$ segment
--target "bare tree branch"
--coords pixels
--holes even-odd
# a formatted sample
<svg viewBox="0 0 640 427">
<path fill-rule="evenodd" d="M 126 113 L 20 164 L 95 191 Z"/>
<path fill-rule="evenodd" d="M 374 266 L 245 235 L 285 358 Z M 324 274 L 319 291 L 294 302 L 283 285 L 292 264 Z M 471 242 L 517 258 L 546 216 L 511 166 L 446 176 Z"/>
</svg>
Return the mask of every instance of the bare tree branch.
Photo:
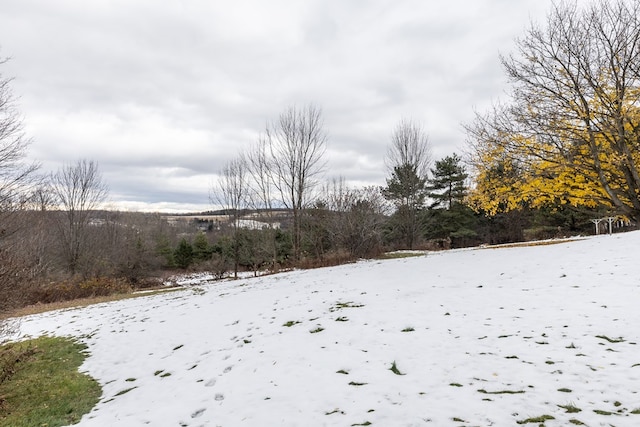
<svg viewBox="0 0 640 427">
<path fill-rule="evenodd" d="M 69 272 L 73 274 L 77 272 L 80 265 L 81 258 L 85 253 L 88 237 L 87 229 L 90 224 L 91 215 L 95 210 L 99 209 L 108 196 L 108 187 L 99 171 L 97 162 L 82 159 L 73 164 L 65 165 L 51 176 L 51 190 L 57 199 L 57 203 L 62 212 L 62 217 L 58 224 L 63 253 Z"/>
<path fill-rule="evenodd" d="M 395 126 L 391 139 L 391 144 L 387 151 L 385 163 L 388 170 L 391 174 L 396 167 L 408 165 L 414 166 L 419 177 L 426 179 L 432 160 L 431 148 L 429 142 L 428 137 L 421 124 L 408 119 L 403 119 Z"/>
<path fill-rule="evenodd" d="M 293 214 L 294 229 L 293 233 L 295 258 L 300 259 L 301 227 L 301 214 L 310 199 L 310 193 L 317 184 L 319 176 L 324 172 L 325 166 L 324 154 L 326 149 L 327 135 L 324 129 L 321 110 L 312 104 L 303 108 L 291 107 L 281 114 L 277 121 L 267 126 L 266 135 L 266 143 L 268 147 L 269 164 L 272 175 L 272 183 L 281 196 L 280 200 Z"/>
</svg>

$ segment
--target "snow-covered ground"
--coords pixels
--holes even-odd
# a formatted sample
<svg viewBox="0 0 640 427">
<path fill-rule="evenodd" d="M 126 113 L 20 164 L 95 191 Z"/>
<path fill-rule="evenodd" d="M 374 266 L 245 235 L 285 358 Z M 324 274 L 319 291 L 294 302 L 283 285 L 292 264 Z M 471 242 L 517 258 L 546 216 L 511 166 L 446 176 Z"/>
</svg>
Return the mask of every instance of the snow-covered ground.
<svg viewBox="0 0 640 427">
<path fill-rule="evenodd" d="M 90 355 L 82 368 L 103 385 L 103 399 L 79 424 L 85 426 L 511 426 L 534 421 L 537 417 L 552 416 L 543 425 L 640 426 L 640 372 L 640 231 L 543 246 L 440 252 L 414 258 L 366 262 L 325 269 L 298 271 L 252 279 L 196 285 L 176 292 L 32 316 L 22 320 L 22 333 L 31 336 L 46 334 L 76 336 L 88 344 Z"/>
</svg>

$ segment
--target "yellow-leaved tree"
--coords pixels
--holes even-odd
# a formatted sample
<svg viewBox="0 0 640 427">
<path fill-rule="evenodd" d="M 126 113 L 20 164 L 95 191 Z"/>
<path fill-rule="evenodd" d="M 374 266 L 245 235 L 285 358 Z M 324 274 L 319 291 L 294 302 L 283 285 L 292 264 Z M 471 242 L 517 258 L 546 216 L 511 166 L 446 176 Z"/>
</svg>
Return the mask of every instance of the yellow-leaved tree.
<svg viewBox="0 0 640 427">
<path fill-rule="evenodd" d="M 587 207 L 608 206 L 611 211 L 638 220 L 640 214 L 640 0 L 616 0 L 609 2 L 597 2 L 581 8 L 577 3 L 560 3 L 554 5 L 544 26 L 532 25 L 516 43 L 516 52 L 501 59 L 511 83 L 510 100 L 486 113 L 476 114 L 475 120 L 466 126 L 476 181 L 470 199 L 475 207 L 490 213 L 509 210 L 524 206 L 541 206 L 545 204 L 568 204 Z"/>
</svg>

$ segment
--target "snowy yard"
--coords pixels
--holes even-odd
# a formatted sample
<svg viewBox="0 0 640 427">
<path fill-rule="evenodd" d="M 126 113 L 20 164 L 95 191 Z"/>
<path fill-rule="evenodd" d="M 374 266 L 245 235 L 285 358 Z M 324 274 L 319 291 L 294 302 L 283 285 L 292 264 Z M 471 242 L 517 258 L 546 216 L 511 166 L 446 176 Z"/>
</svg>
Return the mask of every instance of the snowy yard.
<svg viewBox="0 0 640 427">
<path fill-rule="evenodd" d="M 451 251 L 404 259 L 363 262 L 344 266 L 217 283 L 204 282 L 176 292 L 32 316 L 22 320 L 22 334 L 34 336 L 45 334 L 76 336 L 88 344 L 90 356 L 82 368 L 99 381 L 104 393 L 100 403 L 82 419 L 81 426 L 466 426 L 547 425 L 640 426 L 640 336 L 640 231 L 543 246 Z"/>
</svg>

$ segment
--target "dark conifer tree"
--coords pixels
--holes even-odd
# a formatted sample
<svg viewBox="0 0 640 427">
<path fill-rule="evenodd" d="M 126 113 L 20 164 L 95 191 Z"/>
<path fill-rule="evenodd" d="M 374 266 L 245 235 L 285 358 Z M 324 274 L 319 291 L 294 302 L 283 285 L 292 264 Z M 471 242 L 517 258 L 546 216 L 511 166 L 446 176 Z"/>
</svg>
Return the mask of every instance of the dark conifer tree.
<svg viewBox="0 0 640 427">
<path fill-rule="evenodd" d="M 428 196 L 433 200 L 432 208 L 444 208 L 449 210 L 457 203 L 462 203 L 466 194 L 466 188 L 465 181 L 468 176 L 463 165 L 461 163 L 461 159 L 457 154 L 453 154 L 435 162 L 435 168 L 431 170 L 432 177 L 429 181 L 427 189 Z"/>
</svg>

